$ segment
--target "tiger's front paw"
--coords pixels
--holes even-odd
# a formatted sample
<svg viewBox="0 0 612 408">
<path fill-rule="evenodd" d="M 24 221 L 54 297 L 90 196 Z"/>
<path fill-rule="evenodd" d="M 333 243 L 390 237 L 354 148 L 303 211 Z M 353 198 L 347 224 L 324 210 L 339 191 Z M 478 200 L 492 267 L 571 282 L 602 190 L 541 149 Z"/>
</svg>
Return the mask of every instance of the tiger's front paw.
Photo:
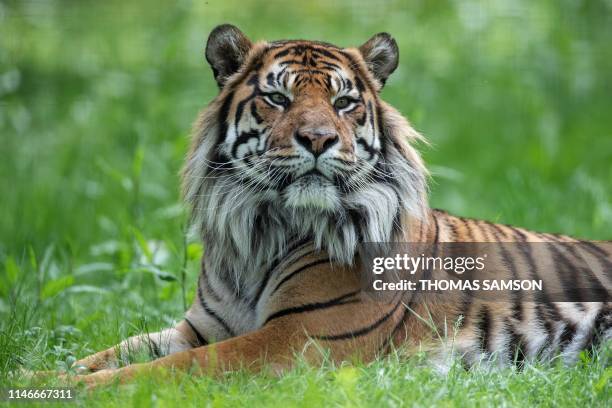
<svg viewBox="0 0 612 408">
<path fill-rule="evenodd" d="M 84 384 L 87 389 L 91 389 L 110 384 L 114 383 L 118 378 L 117 374 L 117 370 L 111 369 L 103 369 L 90 374 L 82 375 L 76 375 L 70 377 L 70 381 L 71 385 Z"/>
<path fill-rule="evenodd" d="M 76 361 L 71 367 L 71 371 L 79 375 L 85 375 L 108 369 L 114 369 L 118 368 L 118 363 L 115 357 L 114 349 L 109 349 L 86 357 Z"/>
</svg>

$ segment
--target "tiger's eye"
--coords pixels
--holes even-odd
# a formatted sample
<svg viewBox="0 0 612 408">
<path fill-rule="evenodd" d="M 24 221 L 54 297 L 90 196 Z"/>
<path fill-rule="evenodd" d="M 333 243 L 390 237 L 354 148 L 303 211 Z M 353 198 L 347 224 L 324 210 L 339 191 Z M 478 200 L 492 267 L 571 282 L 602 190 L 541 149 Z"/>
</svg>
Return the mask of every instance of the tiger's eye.
<svg viewBox="0 0 612 408">
<path fill-rule="evenodd" d="M 336 100 L 334 104 L 334 107 L 339 110 L 343 109 L 349 106 L 350 102 L 351 102 L 349 98 L 347 97 L 341 97 Z"/>
<path fill-rule="evenodd" d="M 288 98 L 284 95 L 280 93 L 274 93 L 269 96 L 269 97 L 272 101 L 273 102 L 279 105 L 284 105 L 288 104 Z"/>
</svg>

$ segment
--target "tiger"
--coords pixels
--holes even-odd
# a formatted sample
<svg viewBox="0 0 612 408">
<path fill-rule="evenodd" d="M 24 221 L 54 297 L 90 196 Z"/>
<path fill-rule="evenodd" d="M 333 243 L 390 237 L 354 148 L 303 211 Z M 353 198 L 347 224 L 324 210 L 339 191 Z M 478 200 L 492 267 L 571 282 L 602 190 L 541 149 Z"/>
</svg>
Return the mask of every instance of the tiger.
<svg viewBox="0 0 612 408">
<path fill-rule="evenodd" d="M 191 210 L 191 225 L 205 249 L 193 304 L 175 327 L 128 338 L 116 346 L 78 360 L 74 366 L 76 380 L 95 386 L 115 381 L 126 382 L 138 374 L 163 369 L 212 375 L 243 368 L 255 372 L 270 367 L 281 372 L 292 368 L 298 354 L 314 364 L 327 357 L 338 363 L 358 358 L 367 363 L 399 349 L 430 351 L 433 361 L 446 361 L 451 354 L 471 367 L 496 356 L 495 361 L 510 366 L 557 356 L 571 364 L 582 351 L 612 337 L 612 304 L 610 300 L 612 249 L 606 242 L 583 241 L 568 236 L 533 232 L 522 228 L 451 215 L 428 205 L 429 174 L 415 145 L 426 141 L 397 110 L 381 99 L 380 91 L 399 64 L 398 43 L 387 33 L 376 34 L 359 47 L 342 48 L 329 43 L 309 40 L 287 40 L 252 43 L 236 26 L 225 24 L 212 29 L 204 52 L 220 92 L 194 122 L 192 142 L 182 173 L 183 198 Z M 422 293 L 417 300 L 410 291 L 397 291 L 382 300 L 365 292 L 362 282 L 363 266 L 358 260 L 360 245 L 375 242 L 459 243 L 466 242 L 583 244 L 596 273 L 577 267 L 577 257 L 550 246 L 535 254 L 526 250 L 519 261 L 510 260 L 518 277 L 542 274 L 542 262 L 553 262 L 547 273 L 571 285 L 588 278 L 599 288 L 599 297 L 590 292 L 573 302 L 528 297 L 498 301 L 466 297 L 460 292 L 439 300 Z M 150 356 L 150 361 L 130 364 L 128 353 L 141 350 Z M 456 332 L 451 336 L 439 336 L 450 322 Z"/>
</svg>

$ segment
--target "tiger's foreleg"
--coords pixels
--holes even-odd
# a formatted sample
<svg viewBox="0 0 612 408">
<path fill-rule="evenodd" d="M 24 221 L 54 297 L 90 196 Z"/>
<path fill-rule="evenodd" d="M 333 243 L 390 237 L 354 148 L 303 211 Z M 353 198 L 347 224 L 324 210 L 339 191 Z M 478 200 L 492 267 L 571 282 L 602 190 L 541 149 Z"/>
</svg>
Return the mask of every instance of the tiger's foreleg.
<svg viewBox="0 0 612 408">
<path fill-rule="evenodd" d="M 118 368 L 119 366 L 129 364 L 133 357 L 145 356 L 151 359 L 155 359 L 175 353 L 185 351 L 201 345 L 202 341 L 197 334 L 184 319 L 174 327 L 157 332 L 137 335 L 129 338 L 114 346 L 86 357 L 75 362 L 73 366 L 74 370 L 78 373 L 84 373 L 95 372 L 101 370 Z"/>
<path fill-rule="evenodd" d="M 243 368 L 256 373 L 265 367 L 278 372 L 291 368 L 297 354 L 301 354 L 310 364 L 317 364 L 328 358 L 335 362 L 346 361 L 354 357 L 364 361 L 371 361 L 382 350 L 390 337 L 397 333 L 403 319 L 404 313 L 402 302 L 397 300 L 392 304 L 386 304 L 376 308 L 373 304 L 356 301 L 355 303 L 341 302 L 322 309 L 327 318 L 322 325 L 322 315 L 318 313 L 300 313 L 296 308 L 284 309 L 273 314 L 267 319 L 268 323 L 258 330 L 209 345 L 177 352 L 147 363 L 134 364 L 117 369 L 102 370 L 88 375 L 76 376 L 73 380 L 82 381 L 90 386 L 94 386 L 116 381 L 124 383 L 140 373 L 154 373 L 161 375 L 165 370 L 215 376 L 224 372 Z M 361 310 L 362 319 L 355 319 L 359 314 Z M 323 349 L 330 354 L 322 353 Z"/>
<path fill-rule="evenodd" d="M 274 368 L 283 369 L 290 367 L 294 351 L 301 345 L 307 342 L 307 334 L 294 329 L 277 325 L 268 325 L 259 330 L 237 337 L 202 347 L 191 348 L 167 355 L 151 362 L 134 364 L 116 369 L 105 369 L 86 375 L 81 375 L 71 378 L 77 382 L 83 382 L 89 386 L 95 386 L 110 383 L 115 381 L 123 383 L 140 374 L 160 374 L 165 369 L 171 369 L 178 372 L 192 372 L 196 374 L 215 375 L 223 372 L 242 368 L 255 371 L 260 370 L 265 363 Z M 288 336 L 287 331 L 293 334 Z"/>
</svg>

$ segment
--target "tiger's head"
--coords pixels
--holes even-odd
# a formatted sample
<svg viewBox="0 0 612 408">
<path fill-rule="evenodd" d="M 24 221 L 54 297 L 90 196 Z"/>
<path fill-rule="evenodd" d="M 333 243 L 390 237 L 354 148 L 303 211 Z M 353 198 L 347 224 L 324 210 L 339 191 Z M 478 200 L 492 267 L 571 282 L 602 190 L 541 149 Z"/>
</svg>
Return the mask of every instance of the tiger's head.
<svg viewBox="0 0 612 408">
<path fill-rule="evenodd" d="M 225 256 L 267 259 L 279 253 L 292 238 L 310 238 L 340 261 L 351 263 L 357 243 L 390 241 L 394 232 L 402 228 L 403 214 L 422 219 L 426 206 L 426 173 L 419 155 L 409 144 L 420 136 L 398 112 L 380 99 L 379 92 L 398 64 L 398 48 L 394 39 L 386 33 L 377 34 L 358 48 L 341 48 L 327 43 L 311 41 L 278 41 L 253 43 L 233 25 L 222 25 L 212 31 L 207 42 L 205 54 L 220 90 L 219 95 L 202 113 L 195 126 L 193 145 L 184 170 L 184 194 L 193 209 L 193 219 L 209 248 L 224 245 Z"/>
</svg>

